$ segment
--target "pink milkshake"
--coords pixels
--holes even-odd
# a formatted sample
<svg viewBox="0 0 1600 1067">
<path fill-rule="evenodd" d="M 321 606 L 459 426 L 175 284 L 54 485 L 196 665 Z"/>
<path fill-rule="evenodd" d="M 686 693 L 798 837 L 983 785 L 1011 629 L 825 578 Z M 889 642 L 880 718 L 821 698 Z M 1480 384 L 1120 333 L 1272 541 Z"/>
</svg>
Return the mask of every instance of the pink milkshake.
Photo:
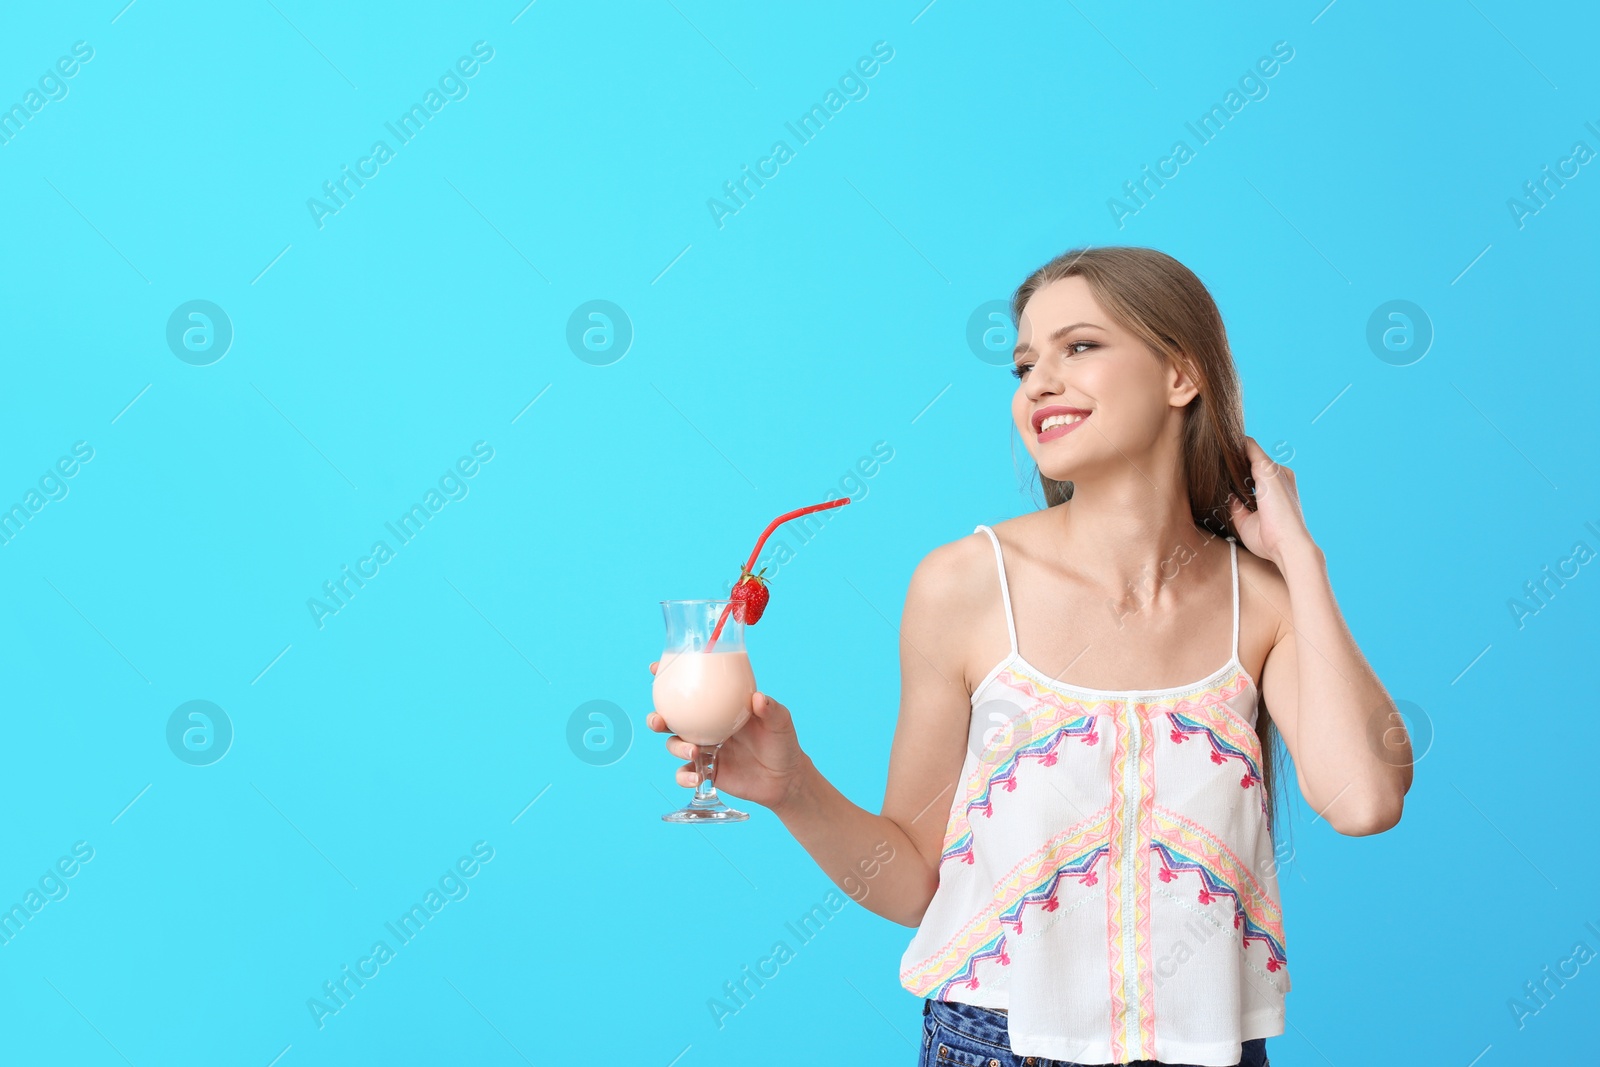
<svg viewBox="0 0 1600 1067">
<path fill-rule="evenodd" d="M 745 648 L 745 629 L 759 620 L 769 601 L 764 569 L 753 570 L 763 544 L 779 524 L 808 514 L 849 504 L 847 496 L 788 512 L 772 521 L 762 533 L 727 599 L 661 600 L 666 632 L 665 646 L 657 666 L 652 691 L 655 709 L 669 729 L 691 746 L 696 780 L 695 795 L 685 807 L 661 816 L 668 823 L 716 823 L 745 821 L 749 816 L 722 803 L 715 785 L 718 751 L 751 717 L 755 680 Z"/>
<path fill-rule="evenodd" d="M 674 733 L 692 744 L 718 746 L 745 724 L 750 714 L 755 682 L 747 653 L 742 650 L 716 651 L 666 651 L 662 653 L 652 688 L 655 709 Z"/>
</svg>

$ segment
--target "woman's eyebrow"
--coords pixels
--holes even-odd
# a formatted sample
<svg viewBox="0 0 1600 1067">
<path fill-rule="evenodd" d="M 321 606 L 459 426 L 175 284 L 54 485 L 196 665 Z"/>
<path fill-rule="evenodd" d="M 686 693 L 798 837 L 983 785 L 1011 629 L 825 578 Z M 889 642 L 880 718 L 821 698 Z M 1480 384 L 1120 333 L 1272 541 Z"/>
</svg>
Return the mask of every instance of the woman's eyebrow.
<svg viewBox="0 0 1600 1067">
<path fill-rule="evenodd" d="M 1074 330 L 1084 327 L 1103 330 L 1104 328 L 1096 324 L 1085 322 L 1079 322 L 1059 328 L 1050 335 L 1049 342 L 1054 343 L 1059 341 Z M 1014 350 L 1014 358 L 1032 347 L 1026 343 L 1019 343 Z"/>
</svg>

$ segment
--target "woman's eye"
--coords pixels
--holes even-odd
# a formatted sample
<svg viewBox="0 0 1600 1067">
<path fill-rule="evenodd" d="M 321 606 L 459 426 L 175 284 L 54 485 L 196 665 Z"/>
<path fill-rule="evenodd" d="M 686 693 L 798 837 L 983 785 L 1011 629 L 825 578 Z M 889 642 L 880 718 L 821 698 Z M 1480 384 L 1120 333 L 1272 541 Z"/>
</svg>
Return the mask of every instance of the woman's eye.
<svg viewBox="0 0 1600 1067">
<path fill-rule="evenodd" d="M 1082 351 L 1099 347 L 1097 343 L 1086 341 L 1077 341 L 1064 346 L 1064 353 L 1070 355 L 1080 355 Z M 1024 364 L 1014 365 L 1011 372 L 1018 380 L 1022 379 L 1031 368 L 1033 364 L 1025 363 Z"/>
</svg>

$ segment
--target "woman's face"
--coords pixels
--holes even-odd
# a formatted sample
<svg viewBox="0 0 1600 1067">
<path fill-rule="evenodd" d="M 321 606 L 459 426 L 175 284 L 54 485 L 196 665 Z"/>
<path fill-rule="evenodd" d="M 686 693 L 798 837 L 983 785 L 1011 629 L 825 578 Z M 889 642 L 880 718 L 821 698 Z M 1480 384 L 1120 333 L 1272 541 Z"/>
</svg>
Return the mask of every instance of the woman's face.
<svg viewBox="0 0 1600 1067">
<path fill-rule="evenodd" d="M 1013 401 L 1014 422 L 1042 474 L 1057 481 L 1071 481 L 1132 464 L 1148 470 L 1144 461 L 1169 425 L 1178 424 L 1171 416 L 1197 394 L 1191 381 L 1118 324 L 1100 307 L 1082 276 L 1073 276 L 1053 282 L 1037 291 L 1023 308 L 1013 366 L 1020 382 Z"/>
</svg>

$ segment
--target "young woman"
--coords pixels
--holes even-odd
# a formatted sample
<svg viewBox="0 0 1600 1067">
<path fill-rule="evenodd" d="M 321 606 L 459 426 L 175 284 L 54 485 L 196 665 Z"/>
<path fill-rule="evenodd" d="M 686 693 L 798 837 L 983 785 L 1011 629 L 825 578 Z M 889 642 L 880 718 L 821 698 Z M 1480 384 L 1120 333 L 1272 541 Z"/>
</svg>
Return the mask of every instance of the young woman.
<svg viewBox="0 0 1600 1067">
<path fill-rule="evenodd" d="M 1011 300 L 1018 333 L 1012 418 L 1037 467 L 1048 506 L 935 548 L 912 574 L 901 629 L 902 698 L 881 813 L 857 807 L 827 781 L 800 747 L 789 709 L 758 691 L 749 722 L 722 747 L 717 787 L 771 809 L 829 876 L 868 909 L 917 930 L 901 962 L 901 984 L 924 999 L 922 1063 L 969 1065 L 1144 1063 L 1265 1066 L 1265 1038 L 1283 1033 L 1289 979 L 1276 876 L 1276 739 L 1287 745 L 1302 796 L 1340 834 L 1372 835 L 1396 824 L 1411 780 L 1409 745 L 1393 703 L 1348 632 L 1330 587 L 1323 555 L 1303 523 L 1293 476 L 1244 434 L 1240 389 L 1219 311 L 1198 277 L 1171 257 L 1147 248 L 1099 248 L 1066 253 L 1028 276 Z M 667 750 L 691 760 L 690 745 L 673 735 Z M 676 778 L 693 786 L 692 762 Z"/>
</svg>

